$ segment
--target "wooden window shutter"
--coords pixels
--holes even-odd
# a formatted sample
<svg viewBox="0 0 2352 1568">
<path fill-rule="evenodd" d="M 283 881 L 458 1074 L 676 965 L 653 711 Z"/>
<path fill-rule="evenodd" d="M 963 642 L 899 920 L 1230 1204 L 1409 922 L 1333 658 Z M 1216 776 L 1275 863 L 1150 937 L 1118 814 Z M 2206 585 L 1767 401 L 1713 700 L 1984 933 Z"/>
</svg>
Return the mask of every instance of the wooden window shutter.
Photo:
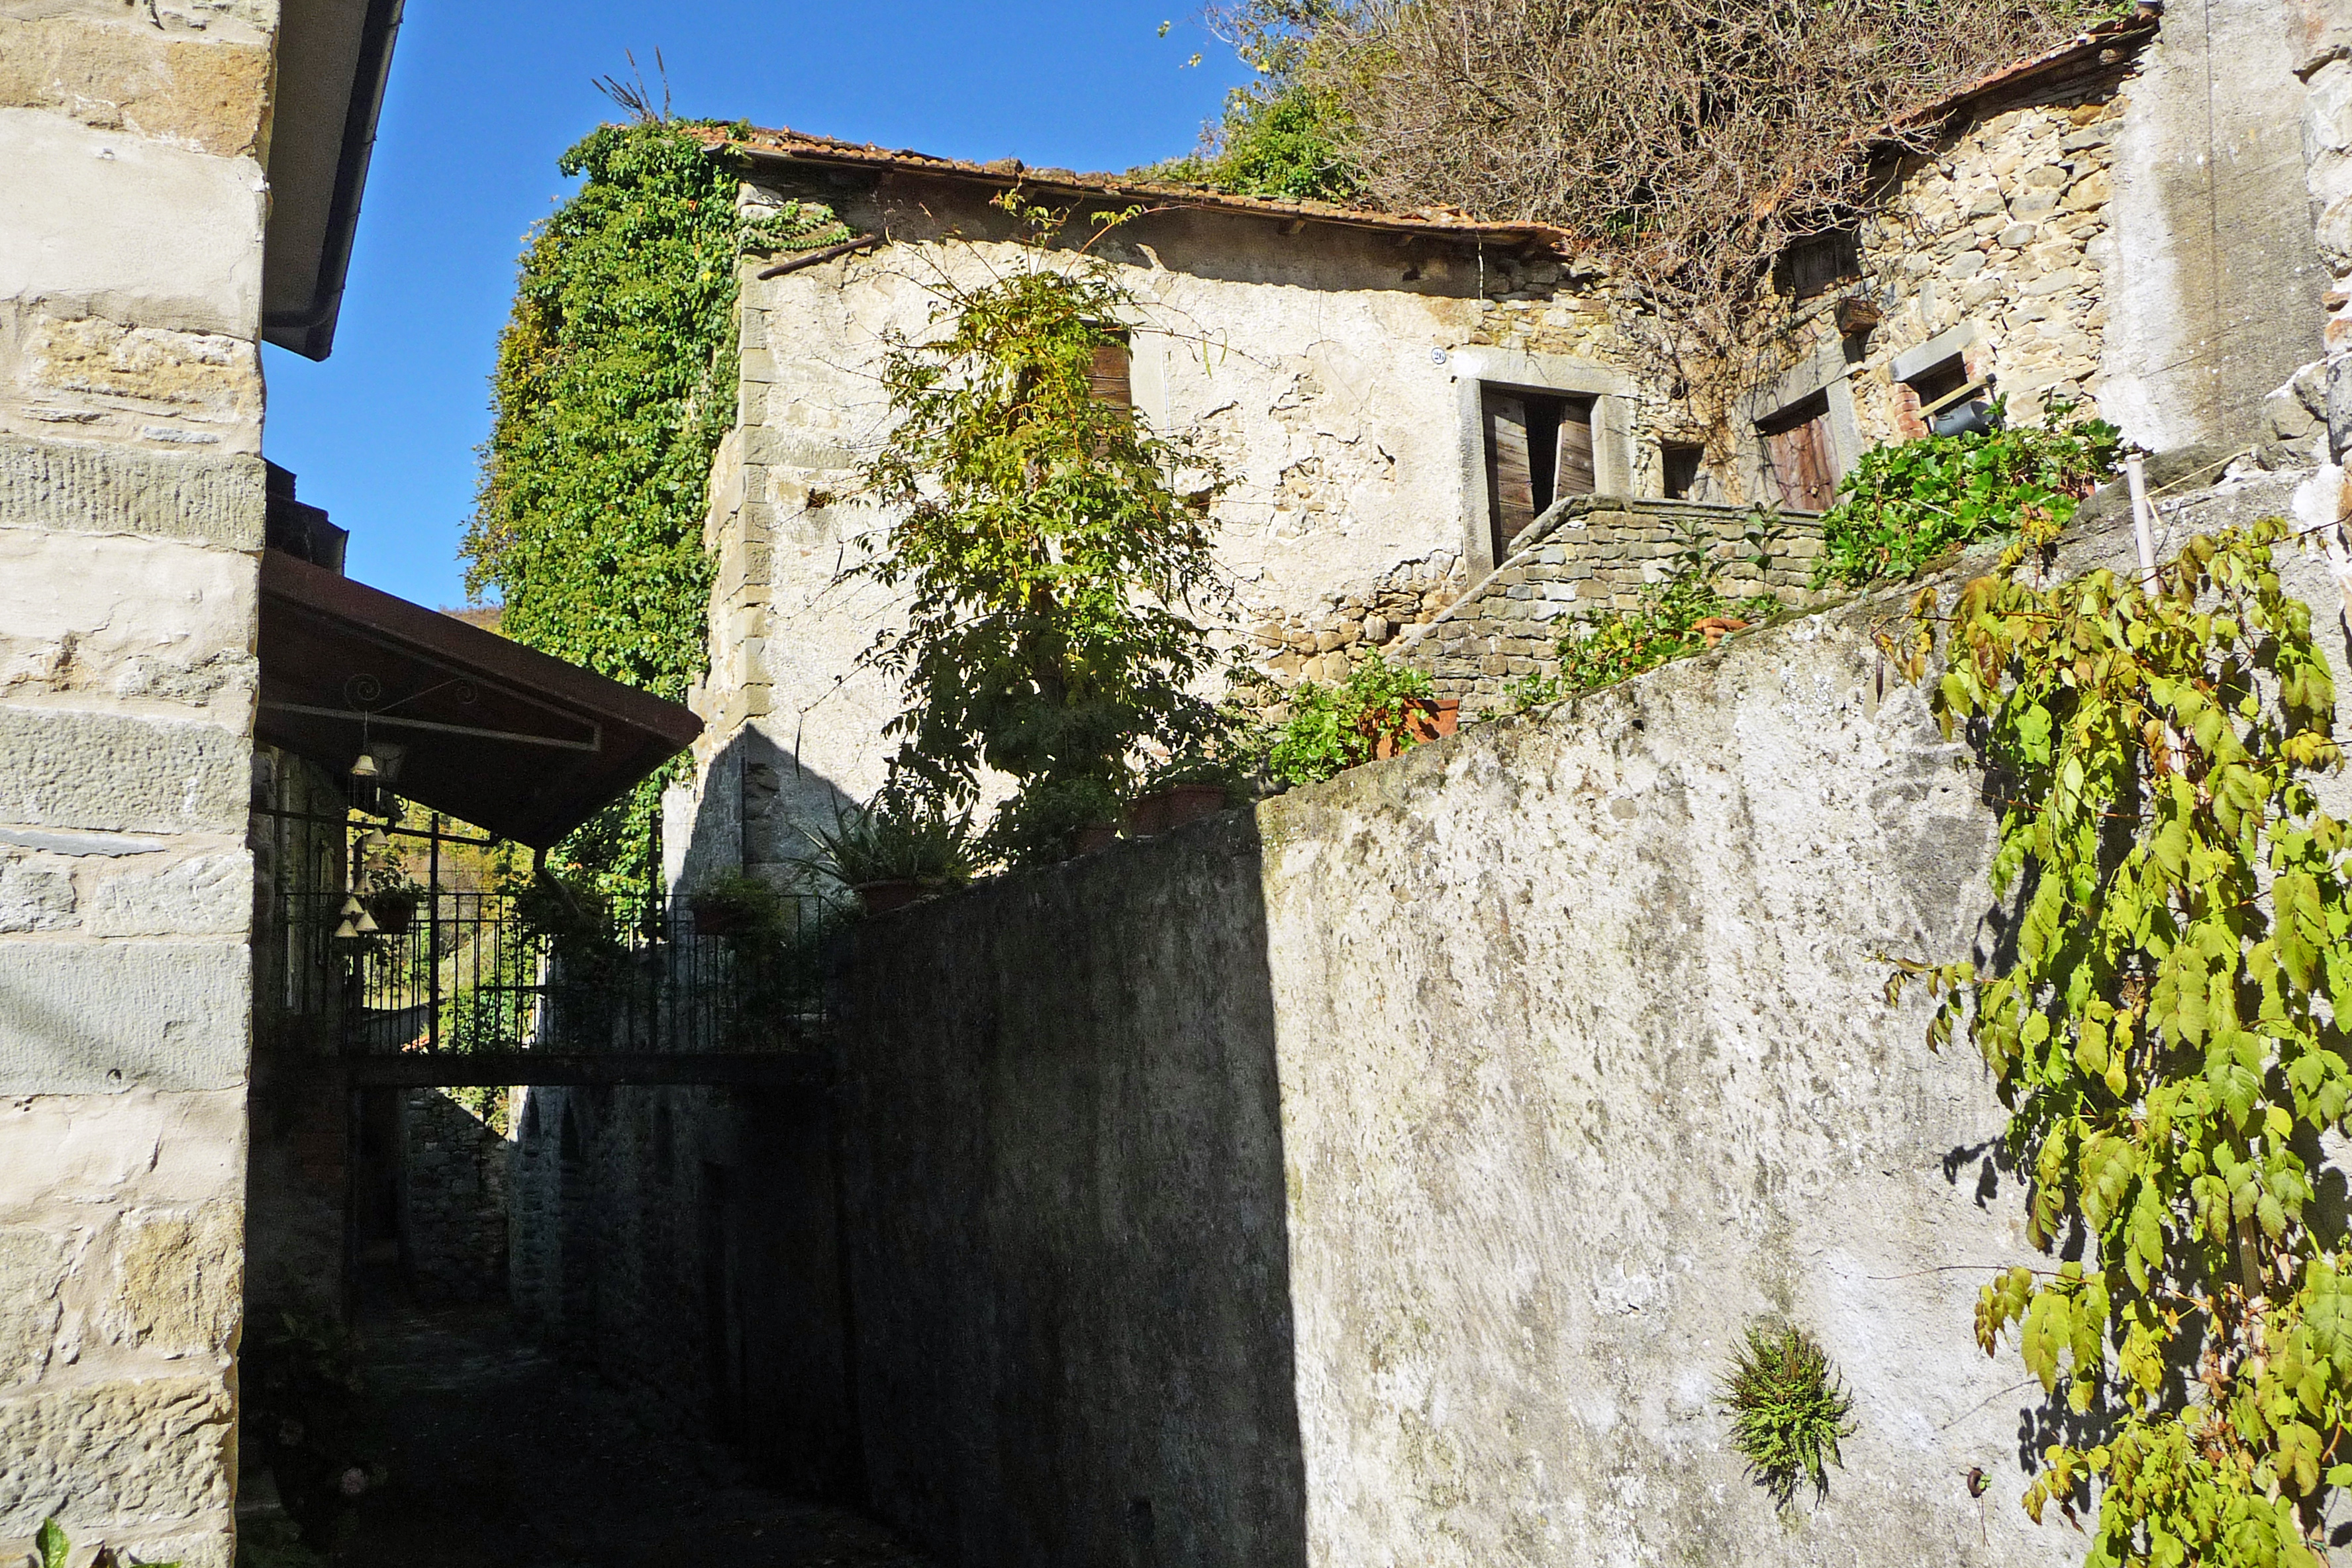
<svg viewBox="0 0 2352 1568">
<path fill-rule="evenodd" d="M 1119 332 L 1114 341 L 1100 342 L 1095 347 L 1089 380 L 1093 395 L 1098 401 L 1132 410 L 1133 405 L 1131 381 L 1131 347 L 1126 332 Z"/>
<path fill-rule="evenodd" d="M 1559 426 L 1553 500 L 1596 493 L 1596 485 L 1591 402 L 1567 404 Z"/>
<path fill-rule="evenodd" d="M 1499 563 L 1507 552 L 1510 542 L 1534 521 L 1536 510 L 1528 438 L 1528 412 L 1525 399 L 1514 393 L 1489 390 L 1482 394 L 1488 497 L 1495 560 Z"/>
<path fill-rule="evenodd" d="M 1778 487 L 1781 504 L 1799 510 L 1825 512 L 1834 502 L 1837 479 L 1826 412 L 1765 436 L 1765 445 L 1772 476 Z"/>
</svg>

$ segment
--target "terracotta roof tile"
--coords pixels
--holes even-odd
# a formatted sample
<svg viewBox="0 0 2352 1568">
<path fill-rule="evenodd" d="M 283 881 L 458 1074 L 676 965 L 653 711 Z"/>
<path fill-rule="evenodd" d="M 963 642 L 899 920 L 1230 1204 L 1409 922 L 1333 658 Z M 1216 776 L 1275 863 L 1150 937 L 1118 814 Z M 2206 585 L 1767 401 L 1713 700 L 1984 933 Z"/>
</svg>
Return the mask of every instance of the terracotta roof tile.
<svg viewBox="0 0 2352 1568">
<path fill-rule="evenodd" d="M 754 161 L 921 174 L 1010 188 L 1015 185 L 1048 198 L 1101 198 L 1160 208 L 1180 207 L 1240 213 L 1288 221 L 1308 221 L 1399 233 L 1428 233 L 1528 247 L 1572 248 L 1576 241 L 1566 229 L 1545 224 L 1484 222 L 1454 210 L 1435 208 L 1390 213 L 1325 202 L 1295 202 L 1226 194 L 1195 186 L 1109 174 L 1083 174 L 1064 169 L 1030 167 L 1013 158 L 981 163 L 779 129 L 751 131 L 747 136 L 730 136 L 718 129 L 700 132 L 714 145 L 728 144 Z"/>
</svg>

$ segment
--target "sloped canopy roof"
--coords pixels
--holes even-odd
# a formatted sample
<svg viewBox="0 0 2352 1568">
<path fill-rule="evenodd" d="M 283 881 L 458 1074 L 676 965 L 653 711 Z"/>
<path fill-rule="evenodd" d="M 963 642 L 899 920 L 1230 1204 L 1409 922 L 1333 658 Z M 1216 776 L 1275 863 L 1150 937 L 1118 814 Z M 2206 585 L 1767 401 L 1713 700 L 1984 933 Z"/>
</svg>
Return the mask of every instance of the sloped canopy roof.
<svg viewBox="0 0 2352 1568">
<path fill-rule="evenodd" d="M 272 549 L 262 552 L 257 739 L 341 773 L 351 767 L 366 738 L 404 748 L 395 790 L 403 797 L 536 848 L 551 845 L 692 742 L 701 725 L 691 710 Z"/>
</svg>

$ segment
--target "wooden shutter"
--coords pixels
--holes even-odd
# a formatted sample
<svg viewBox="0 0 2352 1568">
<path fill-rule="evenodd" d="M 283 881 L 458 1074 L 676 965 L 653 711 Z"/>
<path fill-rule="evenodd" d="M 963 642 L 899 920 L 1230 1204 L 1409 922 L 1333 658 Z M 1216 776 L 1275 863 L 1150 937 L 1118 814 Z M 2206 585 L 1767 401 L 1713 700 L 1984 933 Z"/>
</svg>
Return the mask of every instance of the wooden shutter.
<svg viewBox="0 0 2352 1568">
<path fill-rule="evenodd" d="M 1498 563 L 1507 551 L 1511 541 L 1535 520 L 1536 511 L 1528 441 L 1528 418 L 1525 399 L 1515 394 L 1487 390 L 1483 395 L 1486 456 L 1495 558 Z"/>
<path fill-rule="evenodd" d="M 1799 510 L 1825 511 L 1833 504 L 1837 479 L 1825 413 L 1765 437 L 1766 450 L 1782 504 Z"/>
<path fill-rule="evenodd" d="M 1565 407 L 1559 426 L 1553 500 L 1596 493 L 1591 404 L 1570 403 Z"/>
<path fill-rule="evenodd" d="M 1133 405 L 1131 384 L 1131 347 L 1123 332 L 1114 341 L 1098 343 L 1095 349 L 1089 378 L 1093 395 L 1097 400 L 1131 410 Z"/>
</svg>

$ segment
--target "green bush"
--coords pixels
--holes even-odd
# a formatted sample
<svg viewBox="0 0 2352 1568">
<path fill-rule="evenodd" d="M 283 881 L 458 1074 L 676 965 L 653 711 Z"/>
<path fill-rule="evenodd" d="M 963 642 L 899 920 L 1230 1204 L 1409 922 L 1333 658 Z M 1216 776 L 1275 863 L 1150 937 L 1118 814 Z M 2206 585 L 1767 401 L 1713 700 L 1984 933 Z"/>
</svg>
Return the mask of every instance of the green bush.
<svg viewBox="0 0 2352 1568">
<path fill-rule="evenodd" d="M 1413 710 L 1433 705 L 1433 693 L 1428 675 L 1412 667 L 1391 663 L 1376 653 L 1355 667 L 1345 682 L 1335 686 L 1302 684 L 1288 696 L 1290 717 L 1272 732 L 1266 751 L 1266 771 L 1276 784 L 1286 787 L 1322 782 L 1345 770 L 1373 759 L 1380 738 L 1388 736 L 1401 748 L 1415 743 L 1408 722 Z"/>
<path fill-rule="evenodd" d="M 905 804 L 883 798 L 867 806 L 844 805 L 836 810 L 833 829 L 803 830 L 815 850 L 797 864 L 849 889 L 899 879 L 943 889 L 970 882 L 981 858 L 968 815 L 950 816 L 926 803 Z"/>
<path fill-rule="evenodd" d="M 1734 1422 L 1733 1445 L 1747 1460 L 1752 1473 L 1784 1509 L 1792 1501 L 1799 1481 L 1810 1479 L 1818 1495 L 1827 1492 L 1826 1465 L 1842 1463 L 1839 1442 L 1856 1429 L 1850 1420 L 1852 1400 L 1832 1373 L 1825 1352 L 1811 1335 L 1795 1327 L 1752 1326 L 1736 1354 L 1723 1394 Z"/>
<path fill-rule="evenodd" d="M 908 705 L 885 729 L 900 742 L 886 788 L 893 799 L 929 803 L 936 824 L 977 803 L 984 771 L 1011 776 L 1013 792 L 997 808 L 987 842 L 993 855 L 1013 863 L 1065 857 L 1074 830 L 1117 818 L 1135 755 L 1158 747 L 1180 747 L 1216 732 L 1222 720 L 1192 687 L 1217 661 L 1196 609 L 1222 605 L 1231 593 L 1216 564 L 1209 505 L 1222 481 L 1213 458 L 1191 434 L 1162 432 L 1096 391 L 1092 367 L 1145 310 L 1114 267 L 1058 238 L 1072 215 L 1030 206 L 1014 191 L 998 204 L 1028 229 L 1028 256 L 973 288 L 942 282 L 927 334 L 890 336 L 881 378 L 898 422 L 864 470 L 869 496 L 893 512 L 881 551 L 850 571 L 905 597 L 903 624 L 879 636 L 862 661 L 899 683 Z M 1085 220 L 1097 239 L 1125 216 L 1096 212 Z"/>
<path fill-rule="evenodd" d="M 1282 87 L 1258 82 L 1230 92 L 1221 123 L 1210 134 L 1210 144 L 1200 152 L 1135 171 L 1137 176 L 1278 200 L 1348 203 L 1363 194 L 1360 173 L 1343 150 L 1344 132 L 1332 95 L 1303 85 Z"/>
<path fill-rule="evenodd" d="M 1840 486 L 1840 500 L 1822 519 L 1824 551 L 1814 574 L 1816 588 L 1832 582 L 1858 586 L 1880 578 L 1910 576 L 1929 560 L 1979 538 L 2017 531 L 2028 523 L 2055 529 L 2071 520 L 2081 500 L 2117 469 L 2121 434 L 2105 421 L 2080 416 L 2072 405 L 2057 405 L 2049 428 L 2021 427 L 1882 446 L 1865 454 Z"/>
</svg>

